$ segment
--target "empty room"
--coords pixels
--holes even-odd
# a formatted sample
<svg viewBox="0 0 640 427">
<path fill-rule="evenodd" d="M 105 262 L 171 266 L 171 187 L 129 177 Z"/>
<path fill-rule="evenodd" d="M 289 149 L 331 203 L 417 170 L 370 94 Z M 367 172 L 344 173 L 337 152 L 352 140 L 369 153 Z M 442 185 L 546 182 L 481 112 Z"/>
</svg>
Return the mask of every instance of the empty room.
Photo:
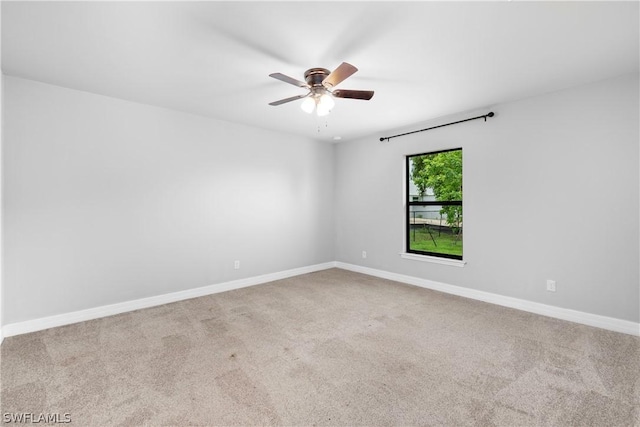
<svg viewBox="0 0 640 427">
<path fill-rule="evenodd" d="M 158 426 L 640 426 L 640 2 L 527 2 L 514 0 L 489 2 L 199 2 L 1 1 L 0 417 L 5 425 Z"/>
</svg>

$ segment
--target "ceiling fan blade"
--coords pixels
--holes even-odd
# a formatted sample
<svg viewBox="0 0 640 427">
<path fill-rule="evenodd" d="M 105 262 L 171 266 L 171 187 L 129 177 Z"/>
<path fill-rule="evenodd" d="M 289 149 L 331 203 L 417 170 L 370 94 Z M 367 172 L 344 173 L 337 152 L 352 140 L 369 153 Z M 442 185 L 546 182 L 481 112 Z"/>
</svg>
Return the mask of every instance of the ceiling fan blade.
<svg viewBox="0 0 640 427">
<path fill-rule="evenodd" d="M 374 91 L 352 90 L 336 90 L 332 92 L 333 96 L 340 98 L 346 98 L 366 100 L 370 100 L 374 95 Z"/>
<path fill-rule="evenodd" d="M 322 83 L 326 87 L 334 87 L 359 70 L 352 65 L 344 62 L 339 66 L 324 79 Z"/>
<path fill-rule="evenodd" d="M 269 103 L 269 105 L 276 106 L 289 102 L 297 100 L 309 96 L 310 92 L 306 94 L 298 95 L 296 96 L 283 99 Z"/>
<path fill-rule="evenodd" d="M 293 78 L 280 73 L 273 73 L 269 75 L 271 77 L 279 80 L 299 87 L 303 87 L 308 88 L 309 86 L 307 83 L 297 80 Z"/>
</svg>

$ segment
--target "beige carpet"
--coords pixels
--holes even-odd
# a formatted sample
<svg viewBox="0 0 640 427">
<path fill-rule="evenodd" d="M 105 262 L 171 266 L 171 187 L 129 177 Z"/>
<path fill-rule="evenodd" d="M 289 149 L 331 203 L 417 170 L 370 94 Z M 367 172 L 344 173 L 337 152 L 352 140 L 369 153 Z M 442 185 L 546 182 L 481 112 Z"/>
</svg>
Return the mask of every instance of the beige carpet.
<svg viewBox="0 0 640 427">
<path fill-rule="evenodd" d="M 333 269 L 267 284 L 6 339 L 2 346 L 1 373 L 3 422 L 6 413 L 69 414 L 72 426 L 149 425 L 278 425 L 583 426 L 640 426 L 640 338 L 556 320 L 337 269 Z"/>
</svg>

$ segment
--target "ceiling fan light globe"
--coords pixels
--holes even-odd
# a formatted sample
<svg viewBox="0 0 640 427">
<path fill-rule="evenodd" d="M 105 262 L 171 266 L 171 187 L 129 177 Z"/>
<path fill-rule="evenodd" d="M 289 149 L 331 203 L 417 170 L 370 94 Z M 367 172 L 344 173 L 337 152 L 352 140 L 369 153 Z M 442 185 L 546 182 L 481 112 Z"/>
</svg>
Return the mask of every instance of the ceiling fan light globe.
<svg viewBox="0 0 640 427">
<path fill-rule="evenodd" d="M 315 102 L 313 98 L 309 97 L 307 97 L 301 104 L 301 109 L 306 113 L 310 114 L 314 111 L 315 107 Z"/>
<path fill-rule="evenodd" d="M 326 93 L 322 95 L 321 95 L 319 99 L 318 108 L 322 108 L 327 110 L 331 110 L 335 105 L 335 102 L 333 98 L 330 94 Z"/>
</svg>

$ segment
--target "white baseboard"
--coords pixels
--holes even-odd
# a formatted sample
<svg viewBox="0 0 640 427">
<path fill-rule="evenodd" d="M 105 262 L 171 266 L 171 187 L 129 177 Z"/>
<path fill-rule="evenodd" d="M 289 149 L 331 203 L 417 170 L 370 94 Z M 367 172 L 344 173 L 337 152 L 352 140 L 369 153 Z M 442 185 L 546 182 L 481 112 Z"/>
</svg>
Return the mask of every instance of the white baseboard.
<svg viewBox="0 0 640 427">
<path fill-rule="evenodd" d="M 145 298 L 68 313 L 43 318 L 8 324 L 2 326 L 2 333 L 7 337 L 23 334 L 109 316 L 140 309 L 152 307 L 207 295 L 256 285 L 323 270 L 335 267 L 335 262 L 326 263 L 309 266 L 237 280 L 156 296 Z"/>
<path fill-rule="evenodd" d="M 636 336 L 640 336 L 640 324 L 629 321 L 568 309 L 543 304 L 463 287 L 456 286 L 415 277 L 365 267 L 336 261 L 335 267 L 360 273 L 430 289 L 498 305 L 555 318 Z"/>
<path fill-rule="evenodd" d="M 261 284 L 295 276 L 337 267 L 343 269 L 451 294 L 542 315 L 636 336 L 640 336 L 640 324 L 619 319 L 562 308 L 443 283 L 401 274 L 340 262 L 329 262 L 320 264 L 273 273 L 167 294 L 130 301 L 68 313 L 37 319 L 3 325 L 0 329 L 0 345 L 3 338 L 99 318 L 217 293 Z"/>
</svg>

